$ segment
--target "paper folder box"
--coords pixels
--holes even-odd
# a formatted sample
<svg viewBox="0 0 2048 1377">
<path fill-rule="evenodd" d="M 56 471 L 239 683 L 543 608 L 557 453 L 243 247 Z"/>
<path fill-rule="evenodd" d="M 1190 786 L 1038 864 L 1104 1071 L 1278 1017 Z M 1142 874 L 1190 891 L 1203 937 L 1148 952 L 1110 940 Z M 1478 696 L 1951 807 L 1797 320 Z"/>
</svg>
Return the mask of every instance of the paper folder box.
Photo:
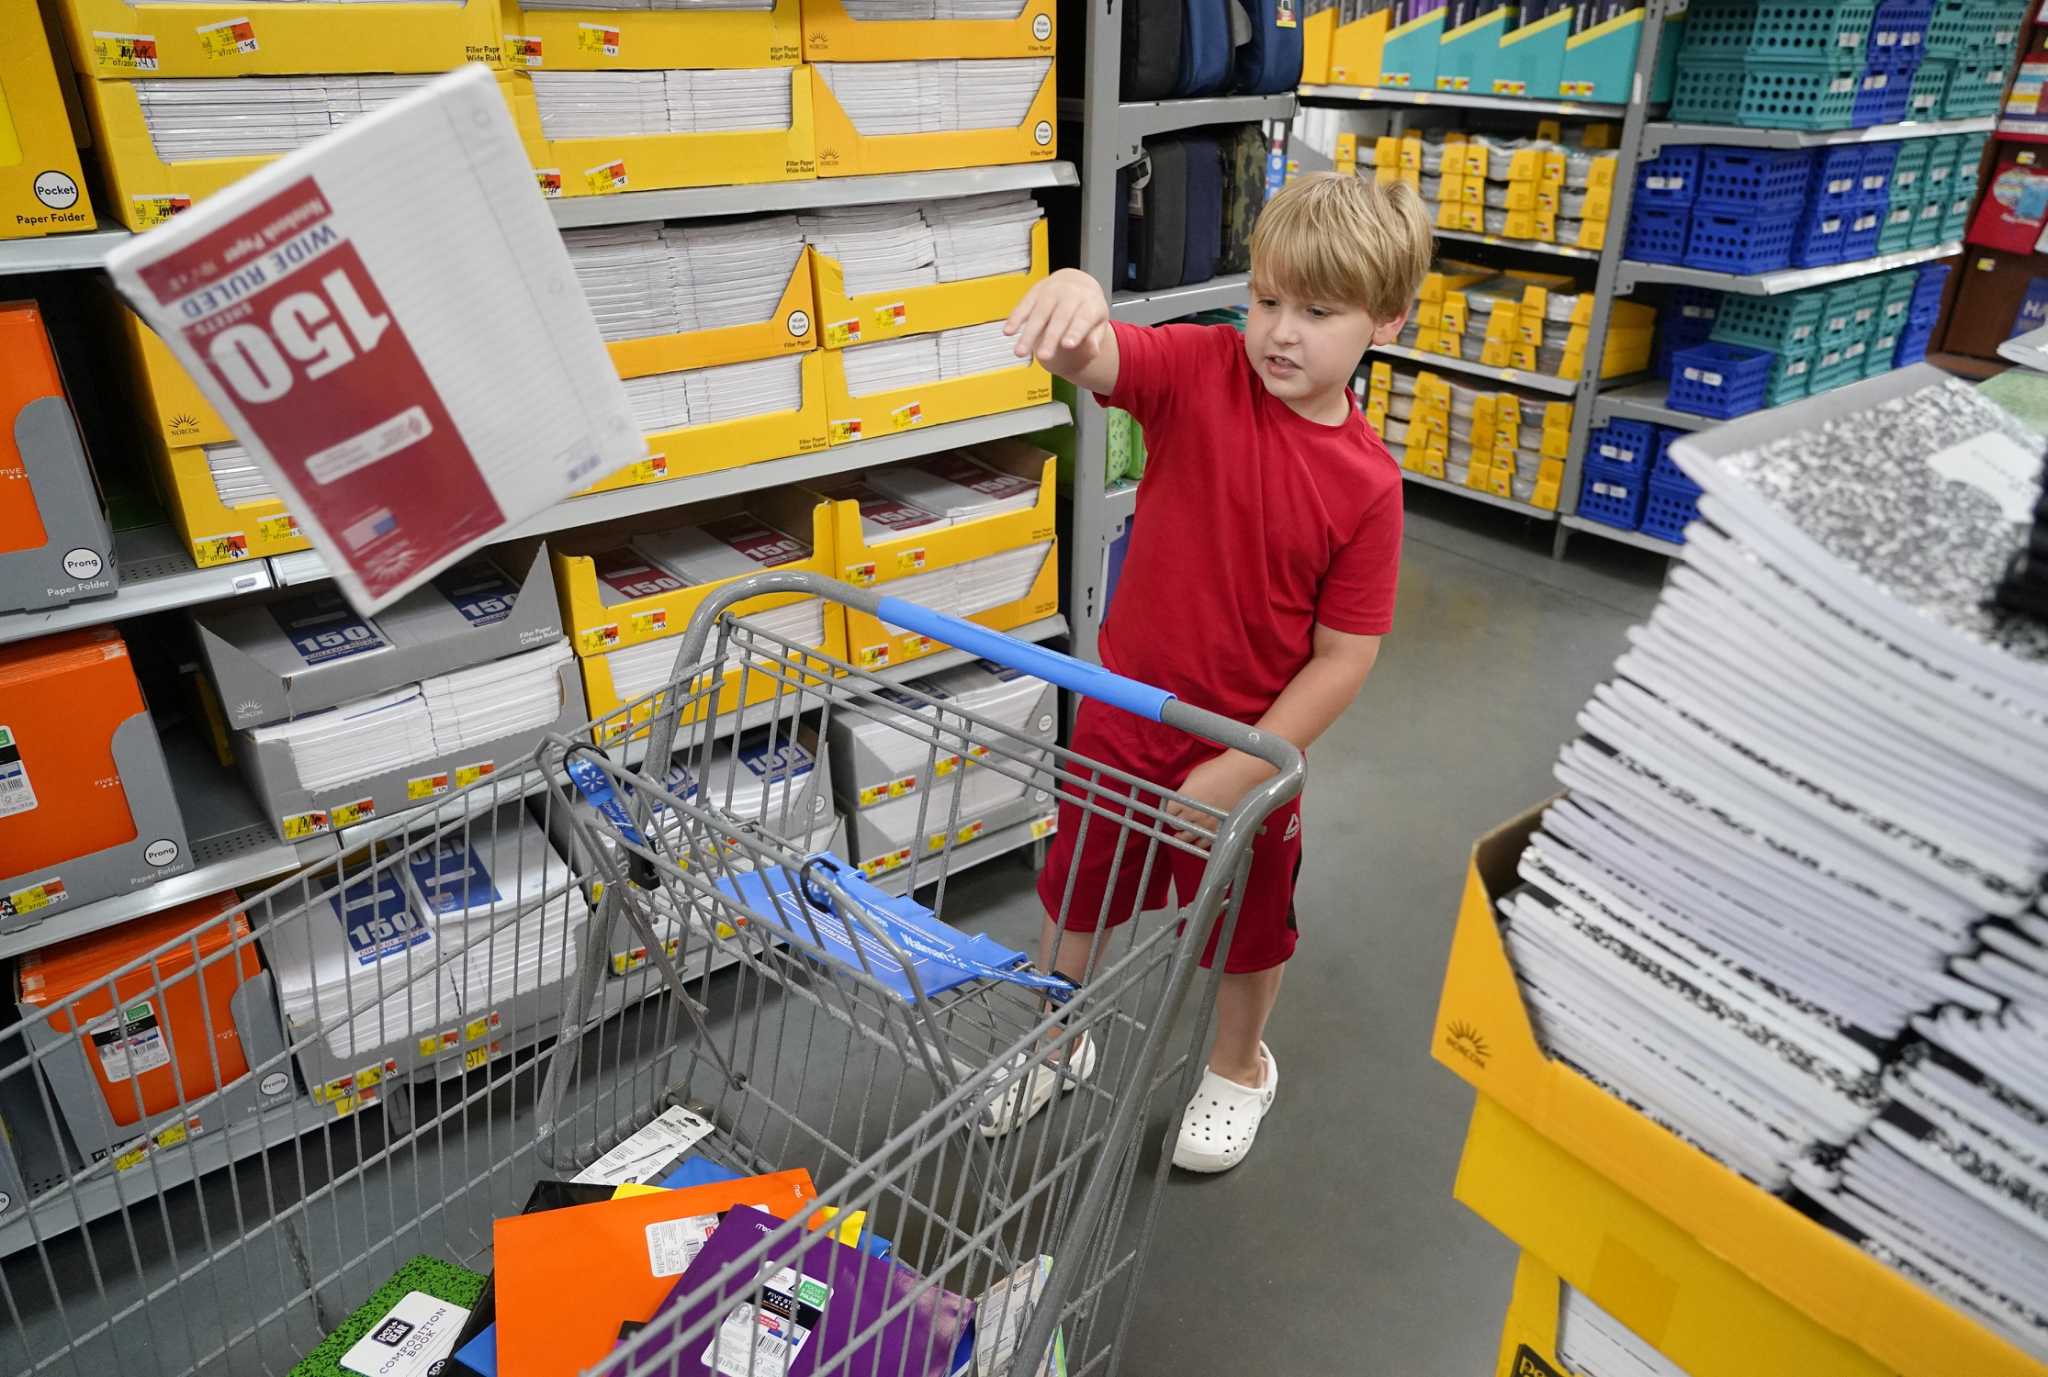
<svg viewBox="0 0 2048 1377">
<path fill-rule="evenodd" d="M 230 507 L 223 503 L 202 446 L 167 446 L 159 440 L 153 445 L 158 493 L 194 560 L 202 568 L 309 549 L 310 542 L 282 502 L 273 497 Z"/>
<path fill-rule="evenodd" d="M 1500 1353 L 1494 1371 L 1495 1377 L 1561 1377 L 1567 1370 L 1557 1357 L 1563 1284 L 1556 1271 L 1528 1252 L 1523 1252 L 1518 1260 L 1509 1307 L 1503 1323 Z"/>
<path fill-rule="evenodd" d="M 286 589 L 257 601 L 242 600 L 195 614 L 195 631 L 228 726 L 238 729 L 291 719 L 430 677 L 550 645 L 563 637 L 560 612 L 550 584 L 546 551 L 541 547 L 516 568 L 484 554 L 466 559 L 368 619 L 360 617 L 328 586 Z"/>
<path fill-rule="evenodd" d="M 81 74 L 94 78 L 203 77 L 372 72 L 438 72 L 474 62 L 495 66 L 501 61 L 498 0 L 442 0 L 438 3 L 317 4 L 285 3 L 133 3 L 129 0 L 55 0 L 67 27 L 73 60 Z"/>
<path fill-rule="evenodd" d="M 233 441 L 232 431 L 195 384 L 181 363 L 141 317 L 123 304 L 119 308 L 144 417 L 165 444 L 174 447 L 202 446 Z"/>
<path fill-rule="evenodd" d="M 737 1206 L 754 1206 L 787 1221 L 812 1208 L 817 1196 L 807 1172 L 801 1169 L 497 1220 L 493 1232 L 500 1377 L 554 1377 L 598 1366 L 618 1342 L 620 1324 L 649 1321 L 677 1284 L 698 1241 L 712 1233 L 722 1212 Z"/>
<path fill-rule="evenodd" d="M 864 438 L 1022 408 L 1051 400 L 1051 376 L 1035 362 L 897 389 L 855 396 L 848 389 L 842 351 L 823 350 L 830 441 L 836 445 L 856 442 Z"/>
<path fill-rule="evenodd" d="M 812 249 L 811 253 L 822 340 L 826 348 L 838 348 L 1005 319 L 1028 289 L 1048 274 L 1047 225 L 1042 219 L 1031 229 L 1031 265 L 1026 272 L 860 294 L 847 293 L 843 269 L 836 259 Z"/>
<path fill-rule="evenodd" d="M 185 1110 L 246 1076 L 251 1067 L 237 1020 L 272 1024 L 268 1044 L 276 1044 L 275 1015 L 242 993 L 261 974 L 258 954 L 238 897 L 232 891 L 187 902 L 163 913 L 24 955 L 18 970 L 16 996 L 32 1042 L 43 1049 L 74 1043 L 77 1056 L 62 1058 L 63 1072 L 49 1076 L 52 1092 L 76 1143 L 86 1154 L 131 1140 L 142 1131 L 138 1126 L 174 1116 L 189 1135 Z M 143 960 L 167 943 L 176 943 L 152 961 Z"/>
<path fill-rule="evenodd" d="M 826 177 L 936 170 L 1052 160 L 1056 155 L 1056 65 L 1050 66 L 1023 120 L 1013 128 L 870 136 L 859 133 L 820 73 L 810 70 L 815 110 L 816 176 Z"/>
<path fill-rule="evenodd" d="M 559 711 L 551 724 L 480 743 L 463 753 L 435 756 L 380 774 L 312 790 L 301 783 L 288 748 L 281 743 L 259 743 L 245 730 L 233 739 L 233 751 L 265 817 L 282 840 L 297 843 L 374 821 L 378 822 L 481 782 L 486 787 L 500 769 L 511 769 L 531 756 L 551 734 L 574 734 L 587 720 L 581 686 L 573 659 L 557 667 Z"/>
<path fill-rule="evenodd" d="M 510 68 L 587 71 L 771 67 L 794 65 L 801 61 L 801 25 L 798 0 L 777 0 L 766 10 L 702 9 L 581 9 L 523 8 L 506 0 L 503 12 L 505 64 Z"/>
<path fill-rule="evenodd" d="M 1326 84 L 1334 80 L 1331 68 L 1332 49 L 1339 13 L 1336 6 L 1307 15 L 1301 22 L 1304 53 L 1301 80 L 1302 84 Z"/>
<path fill-rule="evenodd" d="M 1494 913 L 1494 902 L 1515 885 L 1519 856 L 1541 818 L 1534 808 L 1480 838 L 1472 853 L 1432 1044 L 1434 1056 L 1480 1092 L 1457 1184 L 1458 1197 L 1665 1354 L 1691 1377 L 1750 1377 L 1765 1370 L 1816 1377 L 2039 1377 L 2042 1366 L 1849 1242 L 1715 1161 L 1544 1053 L 1535 1038 Z"/>
<path fill-rule="evenodd" d="M 37 610 L 114 593 L 118 580 L 107 521 L 41 314 L 32 303 L 0 304 L 0 611 Z"/>
<path fill-rule="evenodd" d="M 543 140 L 534 154 L 544 193 L 574 198 L 637 191 L 809 180 L 818 175 L 814 131 L 812 84 L 806 67 L 789 68 L 792 86 L 791 123 L 785 128 L 750 131 L 658 134 Z M 516 120 L 529 111 L 534 128 L 540 125 L 529 78 L 523 72 L 511 74 L 510 96 Z"/>
<path fill-rule="evenodd" d="M 107 627 L 65 632 L 0 648 L 0 866 L 0 931 L 16 931 L 111 895 L 128 892 L 191 869 L 189 846 L 160 745 L 120 635 Z"/>
<path fill-rule="evenodd" d="M 1057 46 L 1055 0 L 1025 0 L 1019 13 L 1012 19 L 861 20 L 849 14 L 840 0 L 802 0 L 804 60 L 811 62 L 894 61 L 908 57 L 985 59 L 1053 56 Z"/>
<path fill-rule="evenodd" d="M 770 358 L 817 348 L 818 309 L 815 303 L 810 248 L 799 249 L 787 286 L 769 317 L 763 321 L 607 342 L 607 348 L 621 377 L 628 379 L 654 374 Z"/>
<path fill-rule="evenodd" d="M 166 163 L 158 156 L 132 82 L 124 80 L 81 81 L 80 88 L 94 134 L 98 162 L 108 186 L 108 214 L 129 230 L 141 233 L 276 160 L 276 155 L 214 158 Z M 511 108 L 523 142 L 538 169 L 545 161 L 538 135 L 538 118 L 528 95 L 522 111 L 512 73 L 498 73 L 498 86 Z M 388 5 L 310 5 L 289 3 L 272 6 L 275 10 L 316 12 L 383 10 Z M 312 71 L 329 71 L 333 68 L 316 64 Z M 421 4 L 422 9 L 445 8 L 434 4 Z"/>
<path fill-rule="evenodd" d="M 829 403 L 824 350 L 805 353 L 801 366 L 801 405 L 794 409 L 658 432 L 647 437 L 649 456 L 589 486 L 583 493 L 597 493 L 650 484 L 691 475 L 739 468 L 753 463 L 815 452 L 827 446 Z"/>
<path fill-rule="evenodd" d="M 82 185 L 82 166 L 53 49 L 35 0 L 0 0 L 0 32 L 7 36 L 0 48 L 0 240 L 90 230 L 97 226 L 91 203 Z"/>
<path fill-rule="evenodd" d="M 1038 498 L 1030 508 L 914 531 L 891 540 L 871 541 L 865 536 L 858 502 L 844 499 L 832 502 L 838 577 L 857 586 L 876 587 L 885 595 L 898 591 L 890 586 L 914 575 L 955 567 L 998 552 L 1049 543 L 1047 556 L 1027 594 L 1013 602 L 972 614 L 967 620 L 994 630 L 1008 631 L 1058 612 L 1059 591 L 1056 527 L 1056 457 L 1022 441 L 1011 440 L 980 447 L 978 457 L 1006 473 L 1038 482 Z M 854 663 L 864 668 L 903 665 L 939 648 L 935 643 L 882 621 L 867 612 L 849 607 L 845 610 L 849 654 Z"/>
</svg>

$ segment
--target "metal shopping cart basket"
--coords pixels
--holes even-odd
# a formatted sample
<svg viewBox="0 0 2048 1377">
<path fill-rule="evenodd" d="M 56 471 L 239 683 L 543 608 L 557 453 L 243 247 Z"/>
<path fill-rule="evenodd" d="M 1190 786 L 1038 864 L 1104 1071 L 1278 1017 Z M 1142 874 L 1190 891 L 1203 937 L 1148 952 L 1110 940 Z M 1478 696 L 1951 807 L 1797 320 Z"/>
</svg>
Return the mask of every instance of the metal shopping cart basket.
<svg viewBox="0 0 2048 1377">
<path fill-rule="evenodd" d="M 380 1305 L 432 1274 L 441 1299 L 471 1309 L 493 1264 L 494 1222 L 519 1215 L 552 1182 L 583 1180 L 583 1200 L 691 1159 L 714 1175 L 807 1171 L 817 1208 L 729 1214 L 658 1309 L 559 1371 L 907 1377 L 913 1374 L 1113 1373 L 1143 1337 L 1129 1331 L 1168 1153 L 1140 1171 L 1160 1113 L 1170 1142 L 1196 1074 L 1214 988 L 1198 959 L 1211 932 L 1227 933 L 1261 821 L 1299 789 L 1303 762 L 1293 747 L 1092 666 L 943 615 L 811 575 L 765 573 L 720 589 L 678 639 L 677 674 L 664 688 L 450 798 L 403 816 L 258 896 L 195 915 L 146 955 L 38 1004 L 0 1038 L 0 1372 L 145 1373 L 349 1372 Z M 1227 815 L 1168 816 L 1174 795 L 1056 747 L 1035 720 L 1019 728 L 918 689 L 908 673 L 856 669 L 752 614 L 810 599 L 864 609 L 895 626 L 1272 762 L 1276 772 Z M 1143 879 L 1180 853 L 1204 859 L 1195 893 L 1103 931 L 1080 984 L 1038 974 L 959 911 L 980 798 L 1013 793 L 1048 809 L 1055 790 L 1074 829 L 1108 829 Z M 918 844 L 855 867 L 824 849 L 831 810 L 818 775 L 841 732 L 889 744 Z M 498 1358 L 507 1353 L 531 1306 L 499 1319 Z"/>
</svg>

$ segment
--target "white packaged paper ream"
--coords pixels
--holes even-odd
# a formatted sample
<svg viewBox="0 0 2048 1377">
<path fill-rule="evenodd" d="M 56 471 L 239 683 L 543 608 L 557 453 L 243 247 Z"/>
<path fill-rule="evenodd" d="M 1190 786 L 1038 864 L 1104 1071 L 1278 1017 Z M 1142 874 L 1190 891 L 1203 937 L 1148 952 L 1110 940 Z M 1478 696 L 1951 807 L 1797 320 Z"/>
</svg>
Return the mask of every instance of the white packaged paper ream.
<svg viewBox="0 0 2048 1377">
<path fill-rule="evenodd" d="M 640 458 L 644 450 L 619 381 L 490 71 L 470 66 L 298 150 L 110 254 L 107 267 L 119 289 L 171 348 L 308 534 L 352 603 L 365 612 L 379 609 L 599 476 Z"/>
</svg>

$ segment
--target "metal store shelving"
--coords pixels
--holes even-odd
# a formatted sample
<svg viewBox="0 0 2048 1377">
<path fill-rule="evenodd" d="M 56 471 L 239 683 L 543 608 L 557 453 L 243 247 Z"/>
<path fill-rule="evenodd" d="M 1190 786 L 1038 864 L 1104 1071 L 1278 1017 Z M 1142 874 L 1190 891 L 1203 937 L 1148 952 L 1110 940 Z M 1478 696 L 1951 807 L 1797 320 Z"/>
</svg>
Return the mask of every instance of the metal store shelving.
<svg viewBox="0 0 2048 1377">
<path fill-rule="evenodd" d="M 1209 309 L 1244 303 L 1248 298 L 1248 278 L 1244 273 L 1213 278 L 1206 282 L 1145 293 L 1117 291 L 1111 297 L 1111 313 L 1115 319 L 1141 325 L 1156 324 Z"/>
<path fill-rule="evenodd" d="M 1618 294 L 1626 294 L 1637 286 L 1648 283 L 1691 286 L 1755 296 L 1773 296 L 1945 258 L 1960 253 L 1963 246 L 1959 240 L 1937 245 L 1899 251 L 1877 257 L 1818 267 L 1785 269 L 1761 274 L 1735 275 L 1713 270 L 1624 260 L 1619 264 Z"/>
<path fill-rule="evenodd" d="M 1675 558 L 1683 553 L 1683 545 L 1640 532 L 1610 526 L 1573 515 L 1561 517 L 1560 525 L 1563 530 L 1580 531 L 1605 537 L 1614 541 Z"/>
<path fill-rule="evenodd" d="M 1323 84 L 1305 84 L 1299 89 L 1302 97 L 1367 103 L 1462 108 L 1543 115 L 1561 115 L 1588 118 L 1614 118 L 1622 116 L 1628 107 L 1617 104 L 1495 96 L 1462 92 L 1425 91 Z"/>
<path fill-rule="evenodd" d="M 1679 429 L 1694 430 L 1706 428 L 1718 423 L 1711 418 L 1674 410 L 1665 405 L 1668 384 L 1662 380 L 1652 380 L 1602 392 L 1595 397 L 1593 424 L 1600 425 L 1617 418 L 1643 421 Z"/>
<path fill-rule="evenodd" d="M 1594 261 L 1600 258 L 1603 251 L 1489 234 L 1439 228 L 1434 232 L 1438 239 L 1496 247 L 1543 255 Z"/>
<path fill-rule="evenodd" d="M 1735 125 L 1712 125 L 1688 123 L 1650 122 L 1644 128 L 1640 157 L 1653 157 L 1666 145 L 1716 145 L 1766 149 L 1806 149 L 1828 146 L 1896 141 L 1986 131 L 1994 128 L 1994 118 L 1988 116 L 1828 130 L 1758 129 Z"/>
<path fill-rule="evenodd" d="M 1430 367 L 1441 367 L 1506 385 L 1524 388 L 1566 398 L 1574 397 L 1580 390 L 1580 385 L 1570 380 L 1546 374 L 1496 367 L 1397 345 L 1374 345 L 1370 352 Z"/>
<path fill-rule="evenodd" d="M 1505 498 L 1491 493 L 1404 469 L 1402 475 L 1404 481 L 1423 487 L 1441 490 L 1491 506 L 1547 521 L 1554 520 L 1554 513 L 1512 498 Z"/>
<path fill-rule="evenodd" d="M 0 614 L 0 645 L 73 628 L 97 625 L 141 615 L 220 600 L 270 588 L 276 583 L 267 561 L 262 558 L 199 569 L 172 527 L 154 526 L 116 533 L 114 558 L 119 577 L 118 589 L 110 596 L 75 602 L 53 610 Z"/>
</svg>

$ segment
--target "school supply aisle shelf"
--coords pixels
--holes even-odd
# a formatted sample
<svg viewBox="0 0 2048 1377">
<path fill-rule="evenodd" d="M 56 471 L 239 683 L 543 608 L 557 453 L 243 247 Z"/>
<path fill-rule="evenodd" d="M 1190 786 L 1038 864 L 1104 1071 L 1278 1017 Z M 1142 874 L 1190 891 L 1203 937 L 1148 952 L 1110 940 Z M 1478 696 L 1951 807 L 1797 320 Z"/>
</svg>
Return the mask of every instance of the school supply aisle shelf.
<svg viewBox="0 0 2048 1377">
<path fill-rule="evenodd" d="M 1556 512 L 1508 497 L 1502 497 L 1490 492 L 1404 468 L 1401 473 L 1404 481 L 1423 487 L 1445 492 L 1491 506 L 1549 522 L 1557 519 Z"/>
<path fill-rule="evenodd" d="M 1110 298 L 1111 312 L 1114 319 L 1140 325 L 1154 325 L 1215 308 L 1246 304 L 1249 298 L 1249 277 L 1240 273 L 1215 277 L 1200 283 L 1149 292 L 1117 291 Z"/>
<path fill-rule="evenodd" d="M 0 240 L 0 276 L 54 271 L 98 268 L 112 249 L 132 237 L 128 231 L 112 228 L 15 240 Z"/>
<path fill-rule="evenodd" d="M 1961 241 L 1950 241 L 1926 247 L 1904 250 L 1843 263 L 1748 274 L 1624 259 L 1620 264 L 1617 290 L 1625 294 L 1646 283 L 1696 287 L 1755 296 L 1774 296 L 1955 256 L 1963 251 Z"/>
<path fill-rule="evenodd" d="M 1823 130 L 1766 128 L 1716 124 L 1652 121 L 1645 123 L 1642 136 L 1643 157 L 1654 157 L 1667 145 L 1713 145 L 1760 149 L 1805 149 L 1920 139 L 1989 131 L 1995 126 L 1991 116 L 1974 116 Z"/>
<path fill-rule="evenodd" d="M 1600 250 L 1590 249 L 1543 241 L 1464 231 L 1439 227 L 1434 232 L 1437 239 L 1509 249 L 1537 254 L 1590 261 L 1598 261 L 1602 255 Z"/>
<path fill-rule="evenodd" d="M 82 600 L 51 611 L 0 614 L 0 645 L 77 627 L 98 625 L 133 617 L 226 599 L 282 585 L 267 559 L 257 558 L 237 563 L 204 568 L 197 567 L 173 528 L 159 525 L 114 533 L 115 561 L 119 582 L 116 592 L 108 596 Z"/>
<path fill-rule="evenodd" d="M 1525 370 L 1497 367 L 1399 345 L 1373 345 L 1369 352 L 1429 367 L 1441 367 L 1506 385 L 1528 388 L 1555 396 L 1568 398 L 1576 395 L 1580 388 L 1579 381 Z"/>
<path fill-rule="evenodd" d="M 1013 855 L 1047 841 L 1056 829 L 1056 814 L 1049 804 L 1045 812 L 956 844 L 947 857 L 943 873 L 949 885 L 964 871 Z M 898 897 L 911 893 L 912 871 L 907 867 L 885 873 L 873 882 L 882 892 Z M 921 892 L 938 883 L 941 872 L 931 867 L 919 866 L 916 871 L 917 889 Z"/>
<path fill-rule="evenodd" d="M 1599 426 L 1615 419 L 1627 419 L 1684 430 L 1700 429 L 1719 423 L 1715 419 L 1671 408 L 1667 405 L 1668 383 L 1662 380 L 1649 380 L 1599 392 L 1594 399 L 1594 425 Z"/>
<path fill-rule="evenodd" d="M 1567 515 L 1559 518 L 1561 528 L 1566 530 L 1596 535 L 1616 542 L 1670 557 L 1676 557 L 1683 552 L 1683 543 L 1658 537 L 1639 530 L 1626 529 L 1577 515 Z"/>
<path fill-rule="evenodd" d="M 1305 83 L 1298 89 L 1301 98 L 1376 105 L 1434 106 L 1593 119 L 1622 118 L 1630 108 L 1624 104 L 1487 95 L 1465 92 Z"/>
<path fill-rule="evenodd" d="M 1239 95 L 1194 97 L 1153 101 L 1122 101 L 1118 107 L 1118 125 L 1121 135 L 1135 143 L 1156 135 L 1216 125 L 1289 119 L 1296 109 L 1296 97 L 1291 93 L 1268 95 Z M 1062 118 L 1084 119 L 1085 102 L 1071 98 L 1060 101 Z"/>
</svg>

